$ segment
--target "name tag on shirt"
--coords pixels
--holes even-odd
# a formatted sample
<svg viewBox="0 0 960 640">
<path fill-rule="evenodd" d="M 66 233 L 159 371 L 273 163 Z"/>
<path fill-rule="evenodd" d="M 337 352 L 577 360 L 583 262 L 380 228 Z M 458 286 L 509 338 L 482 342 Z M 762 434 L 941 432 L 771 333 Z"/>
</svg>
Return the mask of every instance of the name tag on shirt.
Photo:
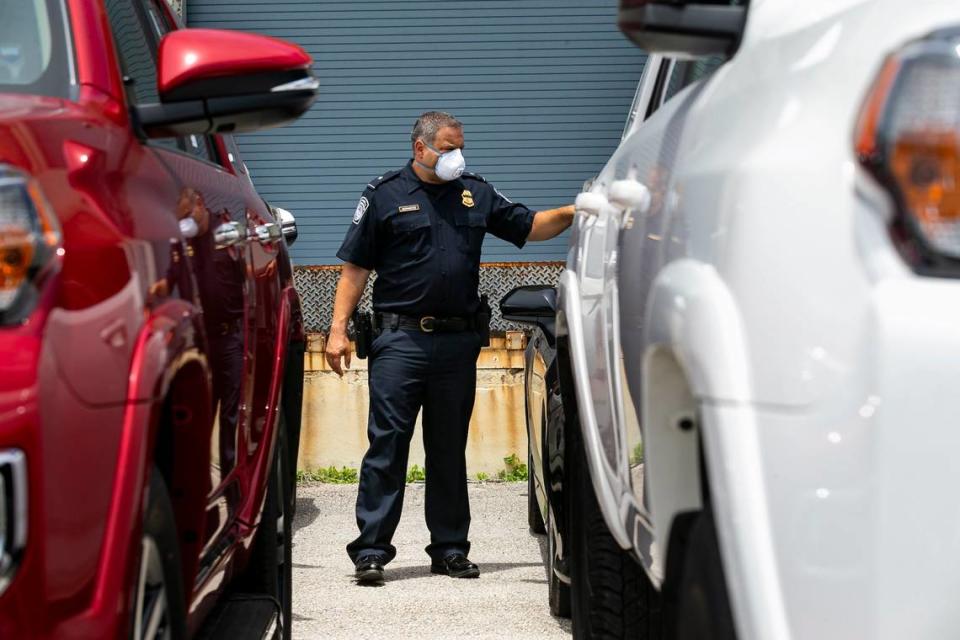
<svg viewBox="0 0 960 640">
<path fill-rule="evenodd" d="M 415 212 L 420 210 L 420 204 L 411 204 L 409 205 L 403 205 L 399 207 L 399 213 Z"/>
</svg>

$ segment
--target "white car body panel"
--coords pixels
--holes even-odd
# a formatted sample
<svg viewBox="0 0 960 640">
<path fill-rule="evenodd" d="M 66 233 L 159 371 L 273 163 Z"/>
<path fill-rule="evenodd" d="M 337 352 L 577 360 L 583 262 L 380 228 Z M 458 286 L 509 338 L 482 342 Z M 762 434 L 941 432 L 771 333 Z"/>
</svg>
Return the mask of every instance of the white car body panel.
<svg viewBox="0 0 960 640">
<path fill-rule="evenodd" d="M 610 206 L 597 215 L 577 217 L 560 302 L 570 340 L 579 406 L 591 406 L 584 423 L 591 473 L 606 521 L 617 541 L 636 552 L 656 585 L 663 579 L 662 561 L 674 515 L 698 506 L 690 491 L 691 478 L 670 477 L 688 456 L 690 444 L 644 434 L 643 491 L 631 476 L 629 412 L 634 411 L 645 431 L 659 423 L 657 382 L 644 375 L 645 364 L 663 349 L 679 362 L 697 404 L 720 546 L 740 638 L 942 638 L 960 635 L 960 509 L 954 507 L 960 468 L 952 458 L 960 443 L 960 393 L 960 281 L 916 276 L 893 249 L 885 228 L 892 212 L 890 198 L 856 165 L 852 133 L 866 94 L 887 54 L 933 30 L 960 25 L 960 2 L 900 2 L 893 0 L 752 0 L 744 40 L 736 56 L 708 78 L 680 92 L 645 121 L 635 123 L 590 190 L 606 196 L 614 180 L 635 180 L 649 189 L 652 203 L 644 212 Z"/>
</svg>

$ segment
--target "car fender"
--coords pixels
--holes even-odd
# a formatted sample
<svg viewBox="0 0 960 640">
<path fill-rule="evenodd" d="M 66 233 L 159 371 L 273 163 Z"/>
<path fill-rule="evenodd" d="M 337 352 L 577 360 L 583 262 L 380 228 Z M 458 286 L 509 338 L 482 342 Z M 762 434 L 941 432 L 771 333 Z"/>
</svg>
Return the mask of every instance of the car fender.
<svg viewBox="0 0 960 640">
<path fill-rule="evenodd" d="M 573 373 L 573 384 L 579 412 L 579 420 L 589 472 L 602 515 L 612 536 L 623 549 L 631 548 L 631 538 L 628 534 L 619 512 L 619 499 L 624 490 L 615 474 L 609 473 L 603 459 L 602 448 L 588 383 L 587 363 L 584 344 L 579 286 L 574 271 L 569 269 L 562 271 L 558 284 L 558 305 L 564 316 L 558 318 L 557 326 L 568 338 L 570 362 Z"/>
<path fill-rule="evenodd" d="M 149 457 L 159 426 L 162 404 L 173 380 L 187 366 L 201 367 L 205 380 L 209 380 L 209 371 L 206 359 L 198 350 L 195 342 L 196 318 L 189 303 L 177 299 L 158 306 L 146 320 L 136 338 L 130 370 L 129 383 L 111 496 L 109 512 L 105 516 L 106 524 L 102 540 L 97 574 L 89 607 L 78 616 L 63 621 L 51 636 L 61 638 L 115 637 L 123 633 L 125 616 L 117 616 L 117 602 L 127 604 L 126 590 L 132 579 L 137 560 L 139 535 L 130 535 L 140 530 L 141 504 L 150 468 Z M 208 403 L 210 391 L 208 382 L 205 391 Z"/>
<path fill-rule="evenodd" d="M 658 437 L 656 404 L 666 391 L 652 364 L 659 354 L 668 353 L 675 358 L 699 412 L 698 424 L 728 588 L 742 637 L 785 638 L 789 636 L 768 514 L 757 422 L 749 402 L 751 381 L 747 355 L 749 347 L 735 299 L 715 268 L 692 259 L 681 259 L 667 265 L 654 280 L 647 303 L 642 411 L 647 458 L 651 463 L 648 489 L 656 538 L 664 545 L 670 538 L 670 528 L 676 515 L 700 507 L 698 463 L 687 469 L 686 478 L 675 482 L 676 473 L 655 461 L 684 458 L 668 448 L 679 441 L 672 437 Z"/>
</svg>

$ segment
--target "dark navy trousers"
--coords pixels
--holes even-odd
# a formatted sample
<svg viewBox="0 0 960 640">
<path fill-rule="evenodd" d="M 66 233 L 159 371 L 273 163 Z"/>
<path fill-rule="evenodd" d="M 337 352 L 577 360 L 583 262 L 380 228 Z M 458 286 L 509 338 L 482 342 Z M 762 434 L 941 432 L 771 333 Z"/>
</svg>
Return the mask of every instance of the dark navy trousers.
<svg viewBox="0 0 960 640">
<path fill-rule="evenodd" d="M 377 554 L 387 563 L 395 557 L 396 549 L 391 543 L 401 515 L 406 480 L 409 446 L 418 413 L 423 408 L 423 439 L 426 457 L 425 516 L 432 540 L 425 550 L 436 563 L 453 552 L 468 554 L 469 550 L 468 532 L 471 519 L 468 500 L 465 452 L 476 387 L 476 362 L 480 349 L 480 337 L 476 332 L 424 333 L 419 331 L 387 328 L 374 340 L 370 353 L 368 374 L 370 401 L 368 425 L 369 447 L 361 465 L 356 513 L 360 535 L 346 547 L 353 562 L 364 555 Z"/>
</svg>

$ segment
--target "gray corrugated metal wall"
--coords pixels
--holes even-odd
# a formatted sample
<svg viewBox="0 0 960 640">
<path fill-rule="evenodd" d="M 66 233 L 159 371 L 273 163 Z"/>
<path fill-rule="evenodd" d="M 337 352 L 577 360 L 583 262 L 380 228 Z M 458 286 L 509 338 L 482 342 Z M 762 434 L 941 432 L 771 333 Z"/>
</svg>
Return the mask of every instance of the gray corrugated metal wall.
<svg viewBox="0 0 960 640">
<path fill-rule="evenodd" d="M 300 43 L 313 55 L 322 95 L 301 121 L 285 128 L 241 137 L 238 143 L 260 192 L 272 203 L 296 213 L 301 232 L 293 254 L 298 264 L 337 264 L 335 254 L 367 180 L 404 164 L 410 155 L 409 130 L 420 111 L 435 109 L 452 112 L 465 123 L 467 167 L 491 181 L 506 195 L 537 210 L 571 203 L 584 181 L 598 172 L 617 145 L 645 57 L 622 37 L 615 26 L 616 0 L 380 0 L 186 0 L 189 26 L 239 29 L 277 36 Z M 531 243 L 522 252 L 489 235 L 485 243 L 484 261 L 565 259 L 566 234 L 549 243 Z"/>
</svg>

